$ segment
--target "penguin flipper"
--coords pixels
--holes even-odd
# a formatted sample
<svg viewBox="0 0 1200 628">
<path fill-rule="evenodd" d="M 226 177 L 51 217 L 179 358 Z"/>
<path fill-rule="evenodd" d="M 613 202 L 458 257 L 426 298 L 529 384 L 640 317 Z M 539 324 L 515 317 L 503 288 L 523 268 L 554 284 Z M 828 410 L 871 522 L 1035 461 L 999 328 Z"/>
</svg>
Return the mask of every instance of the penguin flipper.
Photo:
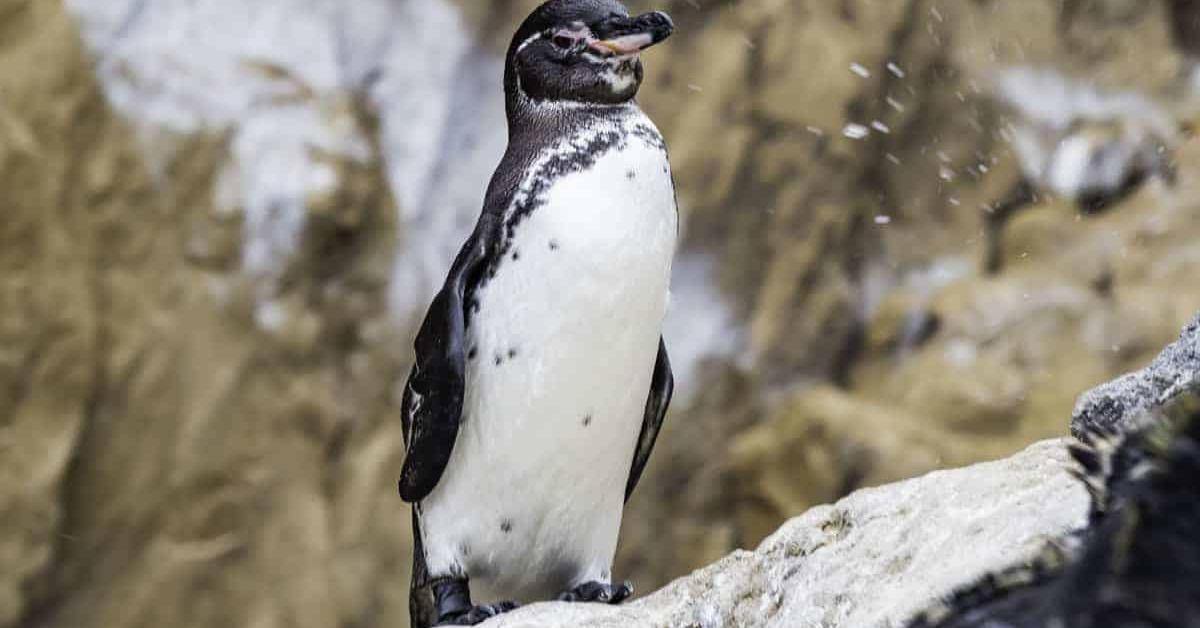
<svg viewBox="0 0 1200 628">
<path fill-rule="evenodd" d="M 659 432 L 662 426 L 672 397 L 674 385 L 673 375 L 665 343 L 660 336 L 659 347 L 648 397 L 646 403 L 643 424 L 637 441 L 632 464 L 625 492 L 625 500 L 628 501 L 645 468 Z"/>
<path fill-rule="evenodd" d="M 486 214 L 454 261 L 444 285 L 434 298 L 414 343 L 416 358 L 404 391 L 402 405 L 403 432 L 406 444 L 406 455 L 399 484 L 400 495 L 405 502 L 420 501 L 434 489 L 444 472 L 454 446 L 460 422 L 465 390 L 465 365 L 466 293 L 477 280 L 488 259 L 487 238 L 483 236 L 490 224 Z"/>
</svg>

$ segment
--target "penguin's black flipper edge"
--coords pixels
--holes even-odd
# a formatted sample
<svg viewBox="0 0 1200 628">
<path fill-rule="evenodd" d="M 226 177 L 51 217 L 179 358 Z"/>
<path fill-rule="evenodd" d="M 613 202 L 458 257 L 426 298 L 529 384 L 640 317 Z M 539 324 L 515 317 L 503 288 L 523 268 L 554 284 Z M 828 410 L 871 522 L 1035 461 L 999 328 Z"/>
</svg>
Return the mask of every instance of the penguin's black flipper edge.
<svg viewBox="0 0 1200 628">
<path fill-rule="evenodd" d="M 662 426 L 672 397 L 674 385 L 673 375 L 665 343 L 660 336 L 660 342 L 649 393 L 646 403 L 643 424 L 637 441 L 630 473 L 625 491 L 625 500 L 628 501 L 645 468 L 659 432 Z"/>
<path fill-rule="evenodd" d="M 433 300 L 414 343 L 416 360 L 408 378 L 402 401 L 403 432 L 406 444 L 406 455 L 399 484 L 400 495 L 404 501 L 412 503 L 421 500 L 431 492 L 441 478 L 451 455 L 459 428 L 465 390 L 465 361 L 466 295 L 477 280 L 488 259 L 488 238 L 482 236 L 489 224 L 486 215 L 458 254 L 443 286 Z"/>
</svg>

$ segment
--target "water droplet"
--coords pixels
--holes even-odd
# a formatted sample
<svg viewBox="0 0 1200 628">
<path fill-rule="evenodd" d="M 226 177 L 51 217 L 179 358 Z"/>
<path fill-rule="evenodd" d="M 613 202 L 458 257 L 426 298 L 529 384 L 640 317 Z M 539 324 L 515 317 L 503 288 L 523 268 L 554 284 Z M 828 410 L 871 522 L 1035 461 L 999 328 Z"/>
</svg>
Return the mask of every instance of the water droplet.
<svg viewBox="0 0 1200 628">
<path fill-rule="evenodd" d="M 870 130 L 868 127 L 855 123 L 848 123 L 843 129 L 842 134 L 846 137 L 852 139 L 861 139 L 870 135 Z"/>
</svg>

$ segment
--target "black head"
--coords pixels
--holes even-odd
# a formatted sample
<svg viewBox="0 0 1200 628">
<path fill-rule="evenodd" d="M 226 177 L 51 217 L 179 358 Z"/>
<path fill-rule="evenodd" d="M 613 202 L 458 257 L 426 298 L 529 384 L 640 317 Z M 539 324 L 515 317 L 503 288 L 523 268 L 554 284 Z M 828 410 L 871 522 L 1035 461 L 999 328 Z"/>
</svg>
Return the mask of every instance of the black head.
<svg viewBox="0 0 1200 628">
<path fill-rule="evenodd" d="M 510 112 L 525 103 L 566 102 L 604 104 L 617 104 L 631 100 L 637 93 L 644 73 L 638 53 L 667 38 L 673 32 L 673 24 L 666 14 L 656 11 L 631 18 L 624 6 L 615 0 L 549 0 L 537 8 L 523 23 L 513 38 L 506 57 L 505 88 Z"/>
</svg>

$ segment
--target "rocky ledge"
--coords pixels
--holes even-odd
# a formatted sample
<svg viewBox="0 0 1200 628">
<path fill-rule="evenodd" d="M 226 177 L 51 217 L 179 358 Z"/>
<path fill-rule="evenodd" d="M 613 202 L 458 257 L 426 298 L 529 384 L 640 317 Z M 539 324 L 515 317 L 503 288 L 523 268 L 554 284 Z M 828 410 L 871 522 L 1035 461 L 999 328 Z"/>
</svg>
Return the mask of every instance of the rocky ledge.
<svg viewBox="0 0 1200 628">
<path fill-rule="evenodd" d="M 754 551 L 739 551 L 630 604 L 619 607 L 549 603 L 534 604 L 490 621 L 489 628 L 592 627 L 697 627 L 841 626 L 890 628 L 904 623 L 939 600 L 963 591 L 962 587 L 992 573 L 1043 557 L 1048 543 L 1067 540 L 1087 524 L 1089 509 L 1103 502 L 1091 503 L 1084 483 L 1074 477 L 1066 440 L 1040 441 L 1008 459 L 934 473 L 907 481 L 858 491 L 831 505 L 818 506 L 785 524 Z M 1138 433 L 1151 413 L 1200 385 L 1200 316 L 1148 366 L 1081 395 L 1072 422 L 1073 432 L 1094 434 Z M 1194 451 L 1186 462 L 1196 466 Z"/>
<path fill-rule="evenodd" d="M 861 490 L 833 504 L 816 507 L 787 523 L 752 552 L 738 551 L 643 598 L 622 607 L 541 602 L 487 622 L 488 628 L 564 627 L 618 627 L 825 626 L 886 627 L 898 625 L 934 600 L 989 570 L 1034 556 L 1045 543 L 1085 524 L 1089 500 L 1083 486 L 1068 474 L 1069 460 L 1063 439 L 1038 442 L 1012 458 L 929 475 L 881 487 Z"/>
<path fill-rule="evenodd" d="M 1124 432 L 1139 428 L 1148 410 L 1163 406 L 1183 393 L 1200 388 L 1200 315 L 1182 331 L 1179 340 L 1167 347 L 1145 368 L 1128 374 L 1096 388 L 1081 396 L 1074 411 L 1071 426 L 1072 433 L 1078 435 L 1092 428 L 1109 428 Z"/>
</svg>

